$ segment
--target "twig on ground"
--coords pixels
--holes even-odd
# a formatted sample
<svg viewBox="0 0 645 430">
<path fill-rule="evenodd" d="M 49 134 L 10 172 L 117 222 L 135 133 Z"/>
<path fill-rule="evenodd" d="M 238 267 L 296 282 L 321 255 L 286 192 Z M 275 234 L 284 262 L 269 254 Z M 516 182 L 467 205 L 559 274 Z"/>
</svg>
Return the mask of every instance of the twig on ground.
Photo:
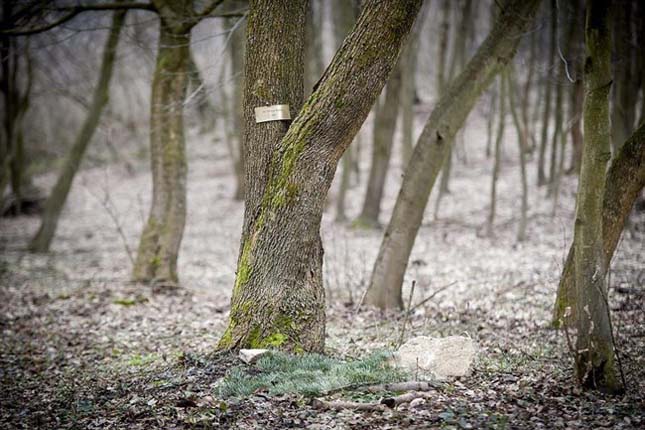
<svg viewBox="0 0 645 430">
<path fill-rule="evenodd" d="M 367 411 L 383 411 L 394 408 L 399 405 L 410 402 L 415 399 L 420 398 L 426 398 L 431 397 L 431 394 L 427 392 L 412 391 L 401 395 L 384 398 L 377 402 L 371 402 L 367 403 L 348 401 L 328 401 L 317 398 L 312 400 L 312 405 L 314 409 L 321 409 L 340 410 L 347 409 Z"/>
<path fill-rule="evenodd" d="M 404 382 L 390 383 L 367 386 L 366 391 L 373 393 L 384 391 L 388 391 L 392 392 L 403 391 L 429 391 L 434 389 L 438 389 L 442 388 L 442 385 L 435 382 L 419 381 L 406 381 Z"/>
</svg>

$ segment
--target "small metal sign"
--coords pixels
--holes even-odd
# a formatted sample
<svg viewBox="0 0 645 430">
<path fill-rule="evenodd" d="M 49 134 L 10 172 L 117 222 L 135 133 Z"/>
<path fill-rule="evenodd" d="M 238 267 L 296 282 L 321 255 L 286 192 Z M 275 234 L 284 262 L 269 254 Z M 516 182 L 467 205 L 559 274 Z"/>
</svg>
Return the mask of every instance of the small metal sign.
<svg viewBox="0 0 645 430">
<path fill-rule="evenodd" d="M 289 105 L 285 104 L 277 105 L 259 107 L 254 108 L 255 114 L 256 123 L 266 122 L 270 121 L 289 120 L 291 119 Z"/>
</svg>

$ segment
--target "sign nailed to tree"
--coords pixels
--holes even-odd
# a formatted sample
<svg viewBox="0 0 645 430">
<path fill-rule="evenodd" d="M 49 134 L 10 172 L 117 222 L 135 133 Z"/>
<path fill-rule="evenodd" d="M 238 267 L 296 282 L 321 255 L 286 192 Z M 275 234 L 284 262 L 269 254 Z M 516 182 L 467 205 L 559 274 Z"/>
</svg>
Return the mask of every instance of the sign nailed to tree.
<svg viewBox="0 0 645 430">
<path fill-rule="evenodd" d="M 280 105 L 275 105 L 255 108 L 255 117 L 256 123 L 266 122 L 270 121 L 287 120 L 291 120 L 289 105 L 287 104 L 282 104 Z"/>
</svg>

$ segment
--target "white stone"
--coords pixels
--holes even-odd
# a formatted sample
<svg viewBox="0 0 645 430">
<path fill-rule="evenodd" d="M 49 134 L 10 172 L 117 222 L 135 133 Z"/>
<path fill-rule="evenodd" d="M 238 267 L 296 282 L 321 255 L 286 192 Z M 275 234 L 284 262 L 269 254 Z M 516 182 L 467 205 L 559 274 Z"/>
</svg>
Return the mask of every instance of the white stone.
<svg viewBox="0 0 645 430">
<path fill-rule="evenodd" d="M 453 376 L 463 376 L 468 375 L 477 350 L 476 344 L 472 339 L 462 336 L 451 336 L 443 338 L 435 338 L 424 336 L 420 336 L 411 339 L 401 346 L 393 358 L 395 365 L 401 367 L 422 378 L 443 379 Z"/>
<path fill-rule="evenodd" d="M 262 356 L 268 353 L 270 351 L 267 349 L 241 349 L 239 352 L 238 358 L 246 364 L 252 364 L 256 361 Z"/>
</svg>

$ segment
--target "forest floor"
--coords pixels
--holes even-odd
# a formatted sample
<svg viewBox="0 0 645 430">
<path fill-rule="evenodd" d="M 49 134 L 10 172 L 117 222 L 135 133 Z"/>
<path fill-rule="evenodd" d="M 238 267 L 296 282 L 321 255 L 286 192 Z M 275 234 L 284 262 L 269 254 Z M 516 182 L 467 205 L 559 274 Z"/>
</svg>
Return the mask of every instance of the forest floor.
<svg viewBox="0 0 645 430">
<path fill-rule="evenodd" d="M 551 310 L 562 264 L 571 239 L 576 180 L 567 176 L 563 181 L 558 211 L 552 216 L 552 200 L 534 186 L 534 163 L 529 164 L 531 189 L 528 240 L 519 244 L 515 239 L 519 212 L 519 176 L 514 149 L 515 135 L 508 135 L 499 184 L 495 237 L 484 237 L 482 228 L 488 214 L 491 162 L 483 157 L 482 128 L 468 127 L 451 182 L 451 193 L 443 200 L 438 219 L 433 221 L 434 197 L 418 237 L 407 276 L 404 294 L 408 298 L 410 281 L 417 281 L 412 306 L 433 295 L 412 313 L 405 336 L 466 334 L 476 340 L 480 348 L 472 375 L 448 382 L 423 404 L 383 412 L 315 411 L 306 397 L 296 395 L 268 396 L 262 392 L 245 399 L 217 399 L 215 386 L 231 367 L 241 364 L 233 355 L 214 353 L 214 347 L 225 326 L 234 276 L 243 205 L 233 199 L 233 178 L 224 147 L 196 137 L 189 139 L 189 210 L 179 264 L 181 287 L 170 291 L 129 282 L 130 254 L 135 251 L 150 199 L 150 176 L 145 161 L 138 162 L 130 173 L 121 163 L 88 167 L 79 173 L 50 254 L 34 255 L 24 252 L 27 242 L 38 226 L 38 217 L 0 219 L 0 327 L 3 333 L 0 348 L 0 428 L 150 429 L 155 428 L 319 428 L 643 428 L 645 416 L 645 213 L 634 214 L 612 264 L 610 298 L 616 336 L 628 389 L 620 397 L 582 391 L 574 385 L 571 359 L 563 334 L 550 328 Z M 322 227 L 328 307 L 326 353 L 338 357 L 360 357 L 376 349 L 391 349 L 397 344 L 402 324 L 401 314 L 382 314 L 359 306 L 383 232 L 334 223 L 334 187 Z M 387 222 L 400 181 L 401 167 L 395 156 L 386 190 L 381 221 Z M 364 190 L 363 185 L 352 187 L 348 196 L 348 215 L 358 215 Z M 40 186 L 51 186 L 53 175 L 35 178 Z M 363 149 L 362 179 L 366 178 L 368 151 Z M 357 393 L 347 392 L 339 396 L 350 399 Z"/>
</svg>

